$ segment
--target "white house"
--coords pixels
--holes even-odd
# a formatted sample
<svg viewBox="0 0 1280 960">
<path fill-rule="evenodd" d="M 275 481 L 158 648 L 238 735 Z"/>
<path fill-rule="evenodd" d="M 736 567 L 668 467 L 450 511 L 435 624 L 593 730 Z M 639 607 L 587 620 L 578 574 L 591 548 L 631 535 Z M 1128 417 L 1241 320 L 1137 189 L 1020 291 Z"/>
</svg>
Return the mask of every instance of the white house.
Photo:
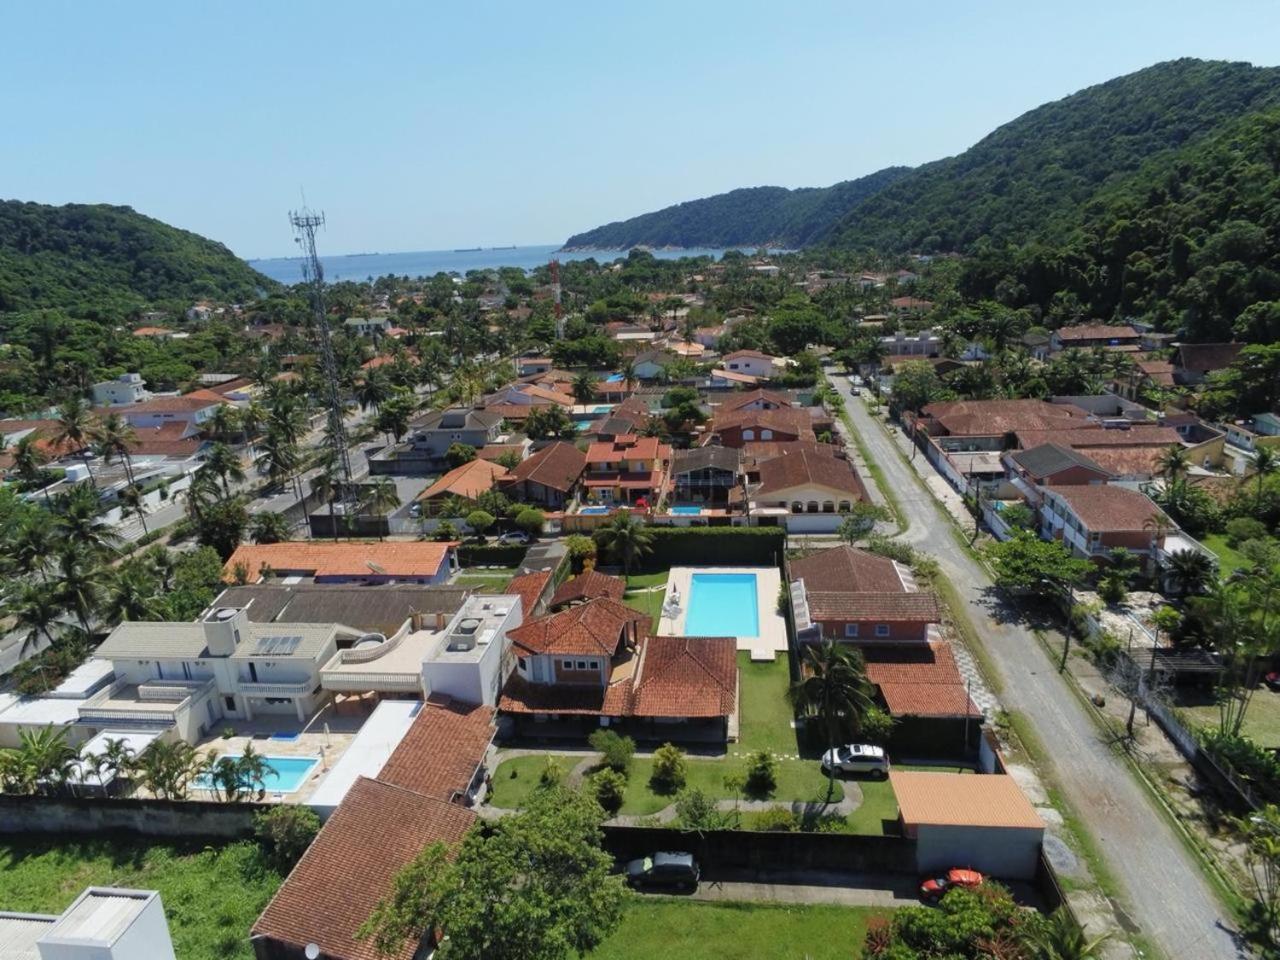
<svg viewBox="0 0 1280 960">
<path fill-rule="evenodd" d="M 726 370 L 758 378 L 767 378 L 774 375 L 775 361 L 773 357 L 758 351 L 744 349 L 727 354 L 721 359 L 720 367 Z"/>
<path fill-rule="evenodd" d="M 443 695 L 465 703 L 496 706 L 503 686 L 513 667 L 507 632 L 523 623 L 522 603 L 518 595 L 476 595 L 470 597 L 454 617 L 433 649 L 428 652 L 421 665 L 423 691 L 426 696 Z"/>
<path fill-rule="evenodd" d="M 92 399 L 94 404 L 100 406 L 116 406 L 139 403 L 152 397 L 139 373 L 125 373 L 113 380 L 96 383 L 92 387 Z"/>
<path fill-rule="evenodd" d="M 892 335 L 881 337 L 881 343 L 889 356 L 918 356 L 925 357 L 939 355 L 942 347 L 942 332 L 935 328 L 930 328 L 915 334 L 908 334 L 899 330 Z"/>
<path fill-rule="evenodd" d="M 200 389 L 184 395 L 155 397 L 114 410 L 136 429 L 159 427 L 169 423 L 182 422 L 197 428 L 210 419 L 219 406 L 227 402 L 225 398 L 208 390 Z"/>
<path fill-rule="evenodd" d="M 390 317 L 383 316 L 365 318 L 357 317 L 345 318 L 344 323 L 344 328 L 349 333 L 362 336 L 387 335 L 394 325 Z"/>
<path fill-rule="evenodd" d="M 175 960 L 175 954 L 159 893 L 154 891 L 99 887 L 89 887 L 60 915 L 50 915 L 0 912 L 0 956 L 15 960 Z"/>
</svg>

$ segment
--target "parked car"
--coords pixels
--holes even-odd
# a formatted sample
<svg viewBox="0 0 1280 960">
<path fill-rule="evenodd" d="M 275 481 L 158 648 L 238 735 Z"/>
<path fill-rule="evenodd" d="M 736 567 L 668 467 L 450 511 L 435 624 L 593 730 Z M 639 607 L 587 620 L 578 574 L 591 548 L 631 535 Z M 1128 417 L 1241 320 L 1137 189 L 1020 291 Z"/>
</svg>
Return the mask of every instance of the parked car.
<svg viewBox="0 0 1280 960">
<path fill-rule="evenodd" d="M 821 762 L 824 771 L 834 770 L 839 773 L 866 774 L 875 779 L 885 779 L 888 775 L 890 763 L 882 747 L 863 744 L 847 744 L 827 751 L 823 755 Z"/>
<path fill-rule="evenodd" d="M 657 852 L 651 856 L 629 861 L 626 867 L 627 882 L 634 887 L 662 887 L 681 890 L 693 890 L 697 887 L 700 875 L 699 867 L 692 854 L 685 852 Z"/>
<path fill-rule="evenodd" d="M 523 531 L 512 531 L 501 534 L 496 541 L 501 544 L 527 544 L 531 542 L 529 534 Z"/>
<path fill-rule="evenodd" d="M 920 895 L 923 900 L 930 901 L 940 899 L 951 887 L 975 888 L 985 883 L 985 877 L 980 871 L 964 868 L 952 868 L 944 874 L 927 878 L 922 882 L 920 889 Z"/>
<path fill-rule="evenodd" d="M 856 388 L 860 388 L 863 384 L 863 380 L 861 376 L 857 375 L 852 375 L 849 379 L 852 386 Z"/>
</svg>

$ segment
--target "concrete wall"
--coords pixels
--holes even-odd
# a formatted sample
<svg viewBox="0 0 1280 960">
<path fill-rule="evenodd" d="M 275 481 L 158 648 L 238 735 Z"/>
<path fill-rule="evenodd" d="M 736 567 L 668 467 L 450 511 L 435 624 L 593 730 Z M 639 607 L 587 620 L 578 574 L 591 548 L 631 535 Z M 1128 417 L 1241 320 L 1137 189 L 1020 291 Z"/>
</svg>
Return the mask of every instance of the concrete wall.
<svg viewBox="0 0 1280 960">
<path fill-rule="evenodd" d="M 955 867 L 970 867 L 1002 879 L 1032 880 L 1036 875 L 1039 865 L 1043 828 L 990 828 L 967 826 L 920 826 L 916 829 L 916 864 L 918 872 L 923 873 Z"/>
<path fill-rule="evenodd" d="M 89 835 L 120 833 L 160 837 L 205 837 L 223 839 L 239 839 L 252 835 L 252 817 L 257 810 L 270 808 L 271 804 L 88 798 L 57 798 L 0 795 L 0 834 L 66 834 Z"/>
</svg>

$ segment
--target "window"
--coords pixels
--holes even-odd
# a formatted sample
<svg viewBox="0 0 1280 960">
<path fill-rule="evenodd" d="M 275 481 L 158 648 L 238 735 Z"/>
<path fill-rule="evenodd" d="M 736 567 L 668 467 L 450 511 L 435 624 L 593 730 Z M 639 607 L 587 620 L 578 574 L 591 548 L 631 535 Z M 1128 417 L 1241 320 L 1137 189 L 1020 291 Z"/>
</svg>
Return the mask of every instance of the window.
<svg viewBox="0 0 1280 960">
<path fill-rule="evenodd" d="M 847 623 L 845 626 L 844 635 L 848 638 L 857 638 L 859 635 L 859 625 L 856 623 Z"/>
<path fill-rule="evenodd" d="M 888 624 L 882 624 L 877 624 L 875 628 L 875 633 L 877 637 L 888 637 L 890 634 L 890 628 Z"/>
<path fill-rule="evenodd" d="M 583 671 L 587 669 L 587 661 L 578 661 L 576 666 L 578 670 Z"/>
<path fill-rule="evenodd" d="M 767 441 L 772 439 L 773 435 L 772 430 L 768 429 L 761 429 L 761 440 Z"/>
<path fill-rule="evenodd" d="M 803 503 L 799 501 L 792 502 L 791 509 L 792 513 L 800 514 L 804 512 L 804 507 Z"/>
<path fill-rule="evenodd" d="M 225 709 L 235 712 L 236 708 L 236 702 L 234 696 L 225 696 L 224 701 Z"/>
<path fill-rule="evenodd" d="M 562 669 L 570 671 L 574 669 L 574 662 L 571 660 L 563 660 L 562 663 Z"/>
<path fill-rule="evenodd" d="M 528 657 L 518 657 L 518 666 L 521 671 L 525 671 L 528 666 Z"/>
<path fill-rule="evenodd" d="M 754 439 L 754 429 L 744 429 L 742 432 L 743 439 L 749 441 Z"/>
</svg>

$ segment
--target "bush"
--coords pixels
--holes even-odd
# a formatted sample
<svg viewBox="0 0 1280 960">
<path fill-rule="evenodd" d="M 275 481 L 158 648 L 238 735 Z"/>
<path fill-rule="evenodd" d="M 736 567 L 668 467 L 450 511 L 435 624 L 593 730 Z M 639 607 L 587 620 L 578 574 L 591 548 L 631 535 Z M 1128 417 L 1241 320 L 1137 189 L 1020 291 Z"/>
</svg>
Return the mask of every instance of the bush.
<svg viewBox="0 0 1280 960">
<path fill-rule="evenodd" d="M 518 567 L 523 560 L 527 550 L 526 546 L 518 544 L 478 544 L 466 543 L 458 546 L 458 555 L 459 563 L 464 566 L 487 566 Z"/>
<path fill-rule="evenodd" d="M 467 524 L 475 534 L 478 539 L 483 543 L 485 533 L 495 524 L 496 518 L 486 511 L 477 509 L 468 513 L 465 519 Z"/>
<path fill-rule="evenodd" d="M 861 719 L 859 730 L 859 739 L 872 745 L 883 746 L 887 745 L 891 737 L 896 721 L 888 712 L 877 707 L 873 707 L 865 712 Z"/>
<path fill-rule="evenodd" d="M 633 739 L 606 728 L 596 729 L 589 737 L 588 740 L 593 749 L 603 754 L 604 765 L 609 769 L 625 776 L 628 772 L 635 749 L 635 744 Z"/>
<path fill-rule="evenodd" d="M 663 570 L 675 565 L 724 565 L 726 557 L 732 557 L 735 564 L 777 564 L 785 549 L 785 530 L 780 527 L 648 527 L 651 537 L 651 552 L 639 560 L 638 568 L 650 571 Z"/>
<path fill-rule="evenodd" d="M 761 750 L 750 755 L 747 762 L 745 786 L 747 793 L 756 797 L 764 797 L 773 792 L 777 784 L 777 760 L 769 751 Z"/>
<path fill-rule="evenodd" d="M 1225 534 L 1228 545 L 1234 548 L 1240 543 L 1244 541 L 1264 538 L 1267 534 L 1266 526 L 1260 521 L 1252 517 L 1238 517 L 1227 522 L 1225 526 Z"/>
<path fill-rule="evenodd" d="M 572 563 L 574 572 L 583 572 L 586 561 L 595 559 L 597 555 L 597 548 L 594 540 L 590 537 L 580 534 L 573 534 L 565 538 L 564 542 L 568 557 Z"/>
<path fill-rule="evenodd" d="M 778 832 L 797 832 L 800 827 L 799 820 L 791 810 L 784 808 L 772 808 L 761 813 L 755 818 L 754 825 L 755 830 Z"/>
<path fill-rule="evenodd" d="M 623 803 L 626 786 L 626 779 L 624 775 L 612 769 L 606 769 L 598 772 L 590 778 L 590 786 L 592 794 L 603 809 L 610 815 L 616 815 Z"/>
<path fill-rule="evenodd" d="M 545 517 L 542 511 L 531 507 L 520 511 L 515 518 L 515 525 L 532 537 L 537 537 L 542 533 L 545 522 Z"/>
<path fill-rule="evenodd" d="M 862 547 L 869 552 L 892 559 L 904 564 L 914 564 L 916 554 L 913 548 L 905 542 L 878 534 L 871 534 Z"/>
<path fill-rule="evenodd" d="M 670 743 L 665 743 L 654 752 L 652 762 L 652 771 L 650 783 L 655 792 L 666 794 L 673 793 L 683 787 L 687 778 L 687 766 L 684 751 Z"/>
<path fill-rule="evenodd" d="M 560 761 L 554 757 L 547 757 L 539 776 L 539 786 L 546 788 L 558 786 L 564 780 L 564 768 Z"/>
<path fill-rule="evenodd" d="M 676 800 L 677 822 L 681 828 L 692 830 L 708 830 L 725 829 L 733 826 L 733 818 L 732 814 L 718 810 L 714 799 L 700 789 L 691 788 L 682 792 Z"/>
<path fill-rule="evenodd" d="M 255 837 L 266 852 L 268 858 L 282 873 L 289 871 L 310 845 L 319 831 L 321 824 L 318 815 L 307 806 L 290 804 L 277 806 L 255 813 L 253 821 L 253 831 Z"/>
<path fill-rule="evenodd" d="M 1128 592 L 1124 577 L 1114 571 L 1108 571 L 1099 579 L 1098 592 L 1102 599 L 1109 604 L 1118 604 L 1126 598 Z"/>
</svg>

